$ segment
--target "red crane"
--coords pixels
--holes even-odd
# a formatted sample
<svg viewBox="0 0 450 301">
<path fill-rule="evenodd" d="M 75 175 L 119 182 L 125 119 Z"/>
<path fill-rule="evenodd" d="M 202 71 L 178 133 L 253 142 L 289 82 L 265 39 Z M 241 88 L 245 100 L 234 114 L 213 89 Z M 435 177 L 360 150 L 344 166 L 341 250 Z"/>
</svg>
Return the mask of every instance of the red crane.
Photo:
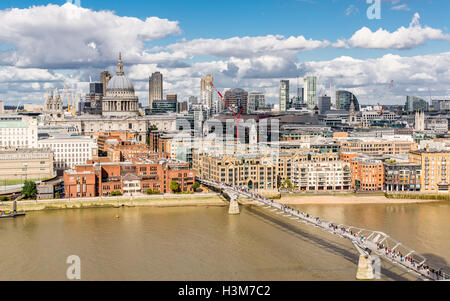
<svg viewBox="0 0 450 301">
<path fill-rule="evenodd" d="M 230 107 L 228 103 L 223 96 L 219 90 L 215 87 L 213 83 L 211 83 L 212 87 L 218 94 L 221 99 L 225 105 L 233 115 L 235 117 L 236 121 L 236 138 L 239 139 L 239 124 L 240 118 L 243 112 L 243 111 L 242 107 L 237 115 Z"/>
</svg>

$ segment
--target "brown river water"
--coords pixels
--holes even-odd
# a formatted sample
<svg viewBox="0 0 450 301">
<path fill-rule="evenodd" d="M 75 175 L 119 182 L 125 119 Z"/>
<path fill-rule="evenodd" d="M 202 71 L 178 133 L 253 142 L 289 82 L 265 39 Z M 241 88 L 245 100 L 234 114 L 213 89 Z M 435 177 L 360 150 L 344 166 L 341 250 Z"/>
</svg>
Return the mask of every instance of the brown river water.
<svg viewBox="0 0 450 301">
<path fill-rule="evenodd" d="M 71 255 L 79 256 L 81 263 L 81 280 L 297 280 L 355 280 L 358 258 L 358 253 L 349 241 L 335 237 L 321 230 L 285 219 L 253 207 L 241 207 L 241 214 L 237 216 L 228 216 L 226 207 L 139 208 L 64 210 L 33 212 L 22 218 L 0 220 L 0 280 L 66 280 L 67 257 Z M 450 203 L 441 203 L 381 205 L 307 205 L 297 207 L 316 216 L 332 221 L 384 232 L 419 252 L 448 271 L 450 263 Z M 383 262 L 382 269 L 382 280 L 415 280 L 415 278 Z"/>
</svg>

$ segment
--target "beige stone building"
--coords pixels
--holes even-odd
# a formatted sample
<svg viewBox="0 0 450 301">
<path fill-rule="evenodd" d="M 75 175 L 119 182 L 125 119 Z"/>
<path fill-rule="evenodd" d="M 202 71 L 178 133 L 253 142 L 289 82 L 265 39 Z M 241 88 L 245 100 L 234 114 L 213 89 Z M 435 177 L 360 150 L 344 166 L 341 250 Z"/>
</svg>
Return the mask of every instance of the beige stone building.
<svg viewBox="0 0 450 301">
<path fill-rule="evenodd" d="M 55 177 L 53 165 L 53 154 L 51 150 L 47 149 L 16 149 L 12 150 L 6 150 L 0 151 L 0 184 L 4 185 L 2 181 L 13 180 L 22 180 L 20 181 L 31 180 L 47 179 Z"/>
<path fill-rule="evenodd" d="M 410 161 L 421 166 L 421 191 L 427 193 L 450 193 L 450 151 L 432 151 L 428 150 L 422 150 L 412 151 L 410 154 Z"/>
<path fill-rule="evenodd" d="M 379 138 L 375 139 L 365 138 L 366 139 L 358 138 L 352 138 L 348 139 L 336 140 L 340 147 L 340 153 L 355 153 L 367 155 L 399 154 L 407 154 L 411 151 L 417 149 L 417 143 L 409 140 L 400 140 L 393 138 L 392 139 L 386 138 Z"/>
<path fill-rule="evenodd" d="M 249 154 L 235 155 L 214 155 L 202 153 L 203 154 L 193 153 L 193 168 L 197 176 L 201 179 L 205 179 L 217 182 L 224 183 L 235 186 L 246 186 L 252 190 L 276 190 L 278 186 L 277 177 L 277 164 L 273 162 L 273 157 L 265 155 L 253 155 Z"/>
</svg>

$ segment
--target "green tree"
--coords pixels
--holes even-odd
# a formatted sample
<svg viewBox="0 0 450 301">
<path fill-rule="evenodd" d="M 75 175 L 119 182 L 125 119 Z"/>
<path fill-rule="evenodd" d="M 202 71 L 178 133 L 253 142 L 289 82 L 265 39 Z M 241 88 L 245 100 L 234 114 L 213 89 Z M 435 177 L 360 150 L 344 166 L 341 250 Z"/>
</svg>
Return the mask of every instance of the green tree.
<svg viewBox="0 0 450 301">
<path fill-rule="evenodd" d="M 284 188 L 293 189 L 294 187 L 291 181 L 289 180 L 291 179 L 286 179 L 283 184 L 283 186 Z"/>
<path fill-rule="evenodd" d="M 23 197 L 27 199 L 35 197 L 37 193 L 37 190 L 36 185 L 34 181 L 25 181 L 24 186 L 22 190 Z"/>
<path fill-rule="evenodd" d="M 121 191 L 112 191 L 111 194 L 111 196 L 122 196 L 122 195 Z"/>
<path fill-rule="evenodd" d="M 171 188 L 172 192 L 177 193 L 179 190 L 179 185 L 176 181 L 172 181 L 170 185 L 170 190 Z"/>
<path fill-rule="evenodd" d="M 60 199 L 61 197 L 59 193 L 55 193 L 55 199 Z"/>
<path fill-rule="evenodd" d="M 9 198 L 5 196 L 1 197 L 0 200 L 1 202 L 5 202 L 9 201 Z"/>
<path fill-rule="evenodd" d="M 199 182 L 195 182 L 192 186 L 192 190 L 195 191 L 200 188 L 200 183 Z"/>
</svg>

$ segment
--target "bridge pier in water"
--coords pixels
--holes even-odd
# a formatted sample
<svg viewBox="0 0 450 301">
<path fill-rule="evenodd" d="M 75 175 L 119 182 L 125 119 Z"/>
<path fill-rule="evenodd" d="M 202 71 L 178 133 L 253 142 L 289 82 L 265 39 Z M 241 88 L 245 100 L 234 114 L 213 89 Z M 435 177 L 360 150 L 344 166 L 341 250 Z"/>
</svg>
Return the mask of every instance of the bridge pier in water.
<svg viewBox="0 0 450 301">
<path fill-rule="evenodd" d="M 356 277 L 357 280 L 375 280 L 374 269 L 372 262 L 372 256 L 362 255 L 360 255 L 358 265 Z"/>
<path fill-rule="evenodd" d="M 235 195 L 231 195 L 233 196 L 230 196 L 230 202 L 228 214 L 231 215 L 236 215 L 240 214 L 239 204 L 237 200 L 239 198 Z"/>
</svg>

